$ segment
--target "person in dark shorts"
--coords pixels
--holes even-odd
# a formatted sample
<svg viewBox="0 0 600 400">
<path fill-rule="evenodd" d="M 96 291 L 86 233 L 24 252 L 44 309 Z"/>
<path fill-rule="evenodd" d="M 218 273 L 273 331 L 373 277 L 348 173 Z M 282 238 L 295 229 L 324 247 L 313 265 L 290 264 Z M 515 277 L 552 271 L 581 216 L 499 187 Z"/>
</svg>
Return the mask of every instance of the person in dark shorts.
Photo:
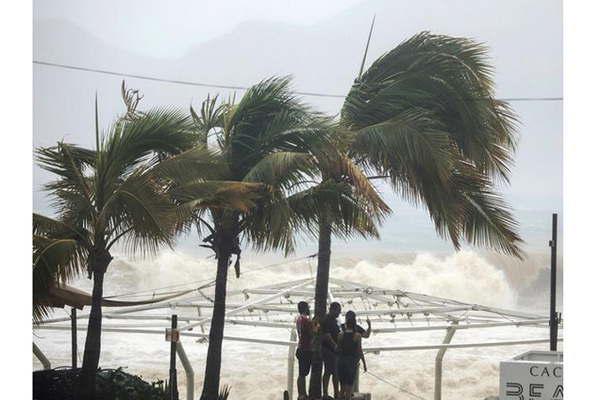
<svg viewBox="0 0 600 400">
<path fill-rule="evenodd" d="M 338 378 L 341 385 L 341 391 L 342 399 L 350 400 L 352 396 L 352 391 L 356 374 L 358 363 L 361 357 L 361 340 L 370 336 L 371 330 L 371 323 L 367 319 L 368 328 L 366 331 L 361 327 L 357 325 L 356 318 L 356 314 L 352 311 L 348 311 L 345 316 L 345 322 L 342 326 L 341 332 L 338 336 L 338 349 L 339 353 L 338 366 Z"/>
<path fill-rule="evenodd" d="M 325 317 L 323 326 L 322 356 L 324 364 L 324 371 L 322 380 L 323 390 L 323 399 L 328 400 L 328 388 L 330 377 L 332 379 L 334 398 L 339 398 L 339 383 L 337 375 L 337 341 L 340 330 L 337 319 L 341 312 L 341 305 L 336 302 L 332 302 L 329 308 L 329 312 Z"/>
<path fill-rule="evenodd" d="M 307 398 L 306 384 L 306 376 L 309 374 L 312 360 L 313 323 L 310 318 L 310 311 L 308 303 L 304 301 L 301 301 L 297 304 L 299 315 L 296 320 L 296 326 L 298 337 L 298 343 L 296 353 L 299 365 L 299 375 L 297 379 L 297 386 L 300 400 L 303 400 Z"/>
</svg>

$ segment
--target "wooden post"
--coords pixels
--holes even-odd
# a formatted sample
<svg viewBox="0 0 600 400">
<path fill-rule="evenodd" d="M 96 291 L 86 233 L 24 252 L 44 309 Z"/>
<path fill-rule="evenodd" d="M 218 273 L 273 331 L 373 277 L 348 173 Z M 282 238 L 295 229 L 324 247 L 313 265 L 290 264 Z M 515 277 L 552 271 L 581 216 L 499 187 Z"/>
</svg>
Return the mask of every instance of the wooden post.
<svg viewBox="0 0 600 400">
<path fill-rule="evenodd" d="M 173 314 L 171 318 L 171 326 L 170 359 L 169 382 L 170 400 L 178 400 L 177 378 L 176 363 L 176 355 L 178 335 L 176 335 L 177 325 L 177 315 Z"/>
<path fill-rule="evenodd" d="M 77 311 L 75 307 L 71 307 L 71 337 L 72 365 L 72 369 L 77 369 Z"/>
<path fill-rule="evenodd" d="M 550 351 L 557 351 L 558 324 L 558 321 L 556 309 L 556 297 L 557 251 L 557 214 L 553 212 L 552 219 L 552 239 L 549 244 L 551 248 L 551 266 L 550 301 Z"/>
</svg>

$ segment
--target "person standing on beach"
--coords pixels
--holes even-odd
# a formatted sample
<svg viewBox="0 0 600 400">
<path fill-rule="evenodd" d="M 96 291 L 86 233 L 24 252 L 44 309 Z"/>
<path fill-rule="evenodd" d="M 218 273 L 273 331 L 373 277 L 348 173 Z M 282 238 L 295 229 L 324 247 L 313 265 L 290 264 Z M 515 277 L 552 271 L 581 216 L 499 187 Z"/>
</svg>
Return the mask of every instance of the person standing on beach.
<svg viewBox="0 0 600 400">
<path fill-rule="evenodd" d="M 299 315 L 296 320 L 296 328 L 298 336 L 298 344 L 296 352 L 296 358 L 298 359 L 299 367 L 299 375 L 297 379 L 297 386 L 299 395 L 298 399 L 303 400 L 307 399 L 306 382 L 306 376 L 309 374 L 312 360 L 312 352 L 313 332 L 314 328 L 313 323 L 310 318 L 310 311 L 308 303 L 304 301 L 301 301 L 297 304 Z"/>
<path fill-rule="evenodd" d="M 338 367 L 338 376 L 341 387 L 341 391 L 342 399 L 346 400 L 350 400 L 352 396 L 352 392 L 357 370 L 358 363 L 361 357 L 362 352 L 362 348 L 361 344 L 362 338 L 368 338 L 371 333 L 371 322 L 367 319 L 368 328 L 366 331 L 356 323 L 356 314 L 352 311 L 348 311 L 345 316 L 345 322 L 342 326 L 341 332 L 338 336 L 338 348 L 339 352 Z"/>
<path fill-rule="evenodd" d="M 328 400 L 328 388 L 330 377 L 332 379 L 334 398 L 339 398 L 339 383 L 337 373 L 337 361 L 338 357 L 337 352 L 337 341 L 340 330 L 337 319 L 341 312 L 341 305 L 336 302 L 332 302 L 329 308 L 329 312 L 325 317 L 323 328 L 324 334 L 322 344 L 322 355 L 324 363 L 324 372 L 322 380 L 323 390 L 323 399 Z"/>
</svg>

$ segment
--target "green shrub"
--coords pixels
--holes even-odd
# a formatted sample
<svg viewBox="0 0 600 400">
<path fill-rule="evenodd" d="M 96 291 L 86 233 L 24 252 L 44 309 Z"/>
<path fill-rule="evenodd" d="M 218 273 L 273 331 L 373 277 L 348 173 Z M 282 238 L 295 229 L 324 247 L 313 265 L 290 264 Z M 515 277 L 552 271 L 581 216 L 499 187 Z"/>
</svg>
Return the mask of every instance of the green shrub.
<svg viewBox="0 0 600 400">
<path fill-rule="evenodd" d="M 101 400 L 168 400 L 168 385 L 163 385 L 163 381 L 148 383 L 138 376 L 126 373 L 120 368 L 115 369 L 101 369 L 97 371 L 96 388 L 96 399 Z M 69 368 L 59 368 L 51 370 L 35 371 L 33 375 L 33 400 L 73 400 L 76 381 L 80 371 L 79 369 L 74 370 Z"/>
</svg>

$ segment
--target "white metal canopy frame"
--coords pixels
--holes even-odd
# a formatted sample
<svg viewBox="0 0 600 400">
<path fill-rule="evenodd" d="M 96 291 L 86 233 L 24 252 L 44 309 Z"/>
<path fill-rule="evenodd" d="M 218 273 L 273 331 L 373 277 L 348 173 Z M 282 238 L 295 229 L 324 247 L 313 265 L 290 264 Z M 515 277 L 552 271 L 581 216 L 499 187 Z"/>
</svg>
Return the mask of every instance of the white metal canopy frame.
<svg viewBox="0 0 600 400">
<path fill-rule="evenodd" d="M 353 309 L 359 318 L 368 316 L 373 322 L 372 334 L 377 335 L 388 335 L 390 339 L 403 332 L 446 331 L 442 344 L 363 346 L 364 353 L 376 353 L 397 351 L 438 350 L 435 362 L 434 400 L 441 400 L 442 362 L 447 349 L 502 346 L 543 343 L 550 340 L 540 330 L 540 337 L 490 342 L 450 343 L 454 335 L 459 330 L 515 326 L 529 326 L 547 328 L 549 321 L 548 317 L 458 301 L 400 290 L 385 289 L 345 280 L 330 278 L 328 302 L 338 301 L 344 309 Z M 248 342 L 287 347 L 288 353 L 287 389 L 289 398 L 293 398 L 294 382 L 294 354 L 296 346 L 295 318 L 297 314 L 296 302 L 303 300 L 311 302 L 314 297 L 315 277 L 306 278 L 254 288 L 228 291 L 225 320 L 226 326 L 241 325 L 263 328 L 277 328 L 290 333 L 290 340 L 281 340 L 269 338 L 255 330 L 251 336 L 233 336 L 225 334 L 224 340 Z M 103 331 L 136 334 L 165 335 L 165 329 L 170 327 L 170 315 L 176 313 L 181 324 L 178 330 L 182 339 L 189 337 L 201 341 L 208 341 L 208 329 L 211 319 L 212 299 L 202 292 L 203 287 L 192 293 L 188 290 L 182 291 L 181 297 L 147 305 L 126 307 L 118 310 L 104 313 L 103 318 L 107 320 L 120 320 L 117 324 L 103 323 Z M 177 346 L 177 353 L 186 372 L 187 390 L 186 399 L 194 399 L 194 372 L 180 340 Z M 49 319 L 42 322 L 33 329 L 62 330 L 71 330 L 70 317 Z M 50 368 L 50 363 L 34 343 L 34 352 L 46 368 Z M 397 387 L 406 394 L 419 399 L 424 398 Z M 88 324 L 79 324 L 78 330 L 85 330 Z M 81 313 L 77 318 L 86 319 L 90 315 Z M 372 374 L 386 383 L 392 384 Z"/>
</svg>

